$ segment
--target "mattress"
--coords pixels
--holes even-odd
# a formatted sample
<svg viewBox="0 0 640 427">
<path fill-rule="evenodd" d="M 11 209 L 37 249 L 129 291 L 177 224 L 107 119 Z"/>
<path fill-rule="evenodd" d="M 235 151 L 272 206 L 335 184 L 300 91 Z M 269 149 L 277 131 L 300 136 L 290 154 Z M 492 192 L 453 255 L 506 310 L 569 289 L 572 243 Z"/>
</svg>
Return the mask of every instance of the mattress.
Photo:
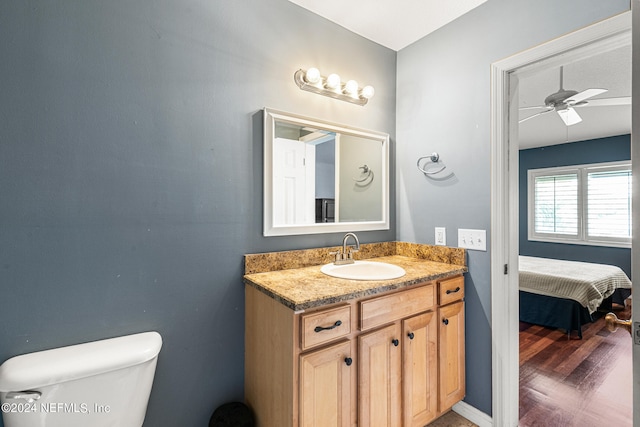
<svg viewBox="0 0 640 427">
<path fill-rule="evenodd" d="M 609 265 L 523 256 L 519 256 L 519 290 L 537 294 L 574 300 L 588 309 L 589 313 L 594 313 L 604 300 L 610 296 L 619 288 L 630 289 L 632 284 L 624 272 L 618 267 Z"/>
</svg>

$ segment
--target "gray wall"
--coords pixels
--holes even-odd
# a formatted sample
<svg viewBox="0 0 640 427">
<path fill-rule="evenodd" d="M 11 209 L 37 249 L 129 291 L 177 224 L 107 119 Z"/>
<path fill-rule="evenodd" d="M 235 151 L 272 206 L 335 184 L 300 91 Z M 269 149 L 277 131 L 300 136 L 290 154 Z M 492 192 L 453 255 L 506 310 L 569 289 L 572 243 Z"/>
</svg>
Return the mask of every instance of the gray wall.
<svg viewBox="0 0 640 427">
<path fill-rule="evenodd" d="M 389 133 L 395 146 L 396 53 L 364 39 L 285 0 L 79 1 L 4 1 L 0 7 L 0 255 L 0 361 L 18 354 L 141 331 L 158 330 L 164 339 L 146 422 L 147 426 L 204 426 L 218 404 L 243 398 L 243 253 L 338 245 L 342 234 L 262 238 L 262 110 L 264 106 Z M 294 70 L 313 66 L 375 86 L 377 95 L 364 107 L 300 91 L 293 81 Z M 366 242 L 395 239 L 395 216 L 392 208 L 392 230 L 358 234 Z"/>
<path fill-rule="evenodd" d="M 261 109 L 266 106 L 392 134 L 392 230 L 358 234 L 363 242 L 399 239 L 433 244 L 433 226 L 447 226 L 449 246 L 457 245 L 457 228 L 490 228 L 489 64 L 539 43 L 628 9 L 629 0 L 583 0 L 555 1 L 493 0 L 398 53 L 396 80 L 396 54 L 282 0 L 150 1 L 5 1 L 0 8 L 0 208 L 0 360 L 22 353 L 146 330 L 158 330 L 164 339 L 146 426 L 203 426 L 216 405 L 243 397 L 243 316 L 242 255 L 246 253 L 334 245 L 342 235 L 262 238 Z M 485 412 L 491 413 L 491 359 L 489 252 L 470 252 L 467 300 L 467 402 Z M 298 90 L 293 81 L 293 71 L 312 66 L 375 86 L 377 95 L 363 108 Z M 445 181 L 429 180 L 416 170 L 415 159 L 438 150 L 454 177 Z M 393 210 L 396 195 L 398 219 Z"/>
<path fill-rule="evenodd" d="M 447 244 L 457 246 L 457 228 L 475 228 L 490 231 L 490 65 L 494 62 L 589 24 L 629 9 L 629 0 L 572 0 L 561 2 L 553 0 L 530 1 L 520 0 L 491 0 L 398 53 L 396 181 L 398 240 L 434 243 L 434 226 L 447 227 Z M 467 403 L 491 415 L 491 361 L 490 252 L 470 251 L 468 255 L 469 272 L 466 283 Z M 416 169 L 416 159 L 438 151 L 442 161 L 454 175 L 443 181 L 430 180 Z"/>
</svg>

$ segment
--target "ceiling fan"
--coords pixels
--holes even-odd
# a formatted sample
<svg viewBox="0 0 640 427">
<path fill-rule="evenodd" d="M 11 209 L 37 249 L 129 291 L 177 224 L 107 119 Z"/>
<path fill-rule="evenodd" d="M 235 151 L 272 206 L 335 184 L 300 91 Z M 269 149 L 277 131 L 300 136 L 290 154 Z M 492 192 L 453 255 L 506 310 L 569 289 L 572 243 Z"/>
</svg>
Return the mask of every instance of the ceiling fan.
<svg viewBox="0 0 640 427">
<path fill-rule="evenodd" d="M 579 92 L 574 90 L 567 90 L 563 88 L 563 68 L 561 65 L 560 70 L 560 89 L 556 92 L 546 97 L 542 106 L 524 107 L 519 110 L 538 109 L 543 109 L 545 110 L 519 120 L 519 124 L 552 111 L 556 111 L 565 124 L 569 126 L 579 123 L 582 119 L 579 114 L 575 111 L 574 107 L 580 107 L 588 105 L 593 106 L 616 105 L 625 105 L 631 102 L 630 97 L 599 99 L 588 101 L 586 100 L 603 93 L 608 89 L 592 88 Z"/>
</svg>

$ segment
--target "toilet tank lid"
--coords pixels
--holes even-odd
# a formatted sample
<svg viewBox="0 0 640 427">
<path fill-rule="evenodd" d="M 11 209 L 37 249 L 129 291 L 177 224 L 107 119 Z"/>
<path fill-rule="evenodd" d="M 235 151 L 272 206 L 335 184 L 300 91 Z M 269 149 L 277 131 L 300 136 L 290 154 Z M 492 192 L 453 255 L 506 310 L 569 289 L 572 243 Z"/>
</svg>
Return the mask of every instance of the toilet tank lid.
<svg viewBox="0 0 640 427">
<path fill-rule="evenodd" d="M 0 367 L 0 392 L 19 391 L 37 388 L 96 375 L 128 367 L 146 362 L 156 357 L 161 349 L 162 341 L 160 334 L 154 331 L 147 332 L 79 344 L 16 356 L 5 361 Z"/>
</svg>

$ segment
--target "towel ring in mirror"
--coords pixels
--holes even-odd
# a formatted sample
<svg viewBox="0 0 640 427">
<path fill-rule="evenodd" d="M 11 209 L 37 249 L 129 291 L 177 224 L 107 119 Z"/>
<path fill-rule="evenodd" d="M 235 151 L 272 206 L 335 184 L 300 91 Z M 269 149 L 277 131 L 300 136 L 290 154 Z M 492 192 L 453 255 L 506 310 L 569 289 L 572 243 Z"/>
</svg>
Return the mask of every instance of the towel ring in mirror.
<svg viewBox="0 0 640 427">
<path fill-rule="evenodd" d="M 356 178 L 352 178 L 358 186 L 364 186 L 368 185 L 372 183 L 374 178 L 374 173 L 366 164 L 358 168 L 362 170 L 360 177 Z"/>
</svg>

